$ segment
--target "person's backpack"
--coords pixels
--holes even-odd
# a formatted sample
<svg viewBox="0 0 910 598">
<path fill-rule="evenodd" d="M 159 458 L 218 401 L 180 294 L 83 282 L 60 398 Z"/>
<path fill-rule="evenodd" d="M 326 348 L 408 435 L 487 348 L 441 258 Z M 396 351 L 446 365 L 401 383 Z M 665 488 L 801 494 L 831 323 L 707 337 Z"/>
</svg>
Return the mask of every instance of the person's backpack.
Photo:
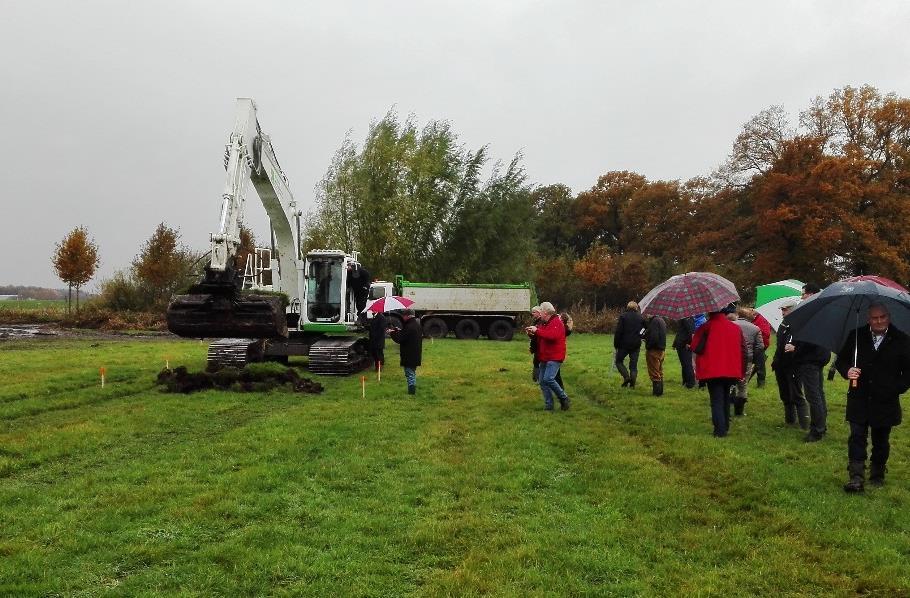
<svg viewBox="0 0 910 598">
<path fill-rule="evenodd" d="M 565 331 L 567 336 L 571 334 L 574 328 L 574 322 L 571 316 L 565 312 L 560 313 L 560 317 L 564 325 Z"/>
</svg>

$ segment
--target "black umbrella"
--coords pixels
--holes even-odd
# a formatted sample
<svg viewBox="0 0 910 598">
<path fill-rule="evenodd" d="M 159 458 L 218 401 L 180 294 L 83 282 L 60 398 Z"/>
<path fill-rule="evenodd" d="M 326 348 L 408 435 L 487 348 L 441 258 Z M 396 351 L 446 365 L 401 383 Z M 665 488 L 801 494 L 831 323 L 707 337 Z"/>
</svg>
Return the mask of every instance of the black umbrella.
<svg viewBox="0 0 910 598">
<path fill-rule="evenodd" d="M 790 325 L 794 339 L 819 345 L 833 352 L 840 352 L 848 336 L 854 329 L 867 324 L 868 308 L 875 303 L 885 307 L 889 312 L 891 325 L 910 334 L 910 294 L 869 281 L 852 282 L 848 281 L 840 281 L 830 285 L 795 308 L 784 320 Z"/>
</svg>

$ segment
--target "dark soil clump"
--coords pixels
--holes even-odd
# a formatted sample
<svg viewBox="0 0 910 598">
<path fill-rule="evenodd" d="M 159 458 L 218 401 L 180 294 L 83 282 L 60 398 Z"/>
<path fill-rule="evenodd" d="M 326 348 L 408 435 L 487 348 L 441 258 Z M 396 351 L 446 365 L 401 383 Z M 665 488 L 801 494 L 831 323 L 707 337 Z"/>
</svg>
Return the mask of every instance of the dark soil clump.
<svg viewBox="0 0 910 598">
<path fill-rule="evenodd" d="M 280 388 L 296 392 L 315 394 L 321 393 L 324 389 L 322 385 L 307 378 L 302 378 L 294 369 L 273 363 L 251 364 L 242 369 L 226 367 L 214 372 L 189 373 L 184 365 L 172 369 L 163 369 L 157 376 L 157 384 L 164 387 L 163 392 L 188 394 L 193 392 L 212 389 L 226 390 L 240 392 L 266 392 L 273 389 Z"/>
</svg>

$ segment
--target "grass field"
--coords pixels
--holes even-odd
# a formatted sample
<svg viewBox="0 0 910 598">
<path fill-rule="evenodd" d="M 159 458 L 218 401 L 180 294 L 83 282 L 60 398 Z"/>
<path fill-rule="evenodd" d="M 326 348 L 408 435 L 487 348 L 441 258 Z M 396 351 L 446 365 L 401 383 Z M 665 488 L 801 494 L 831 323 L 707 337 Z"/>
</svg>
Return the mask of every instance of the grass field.
<svg viewBox="0 0 910 598">
<path fill-rule="evenodd" d="M 66 300 L 17 300 L 13 299 L 0 301 L 0 310 L 43 310 L 66 311 Z"/>
<path fill-rule="evenodd" d="M 201 369 L 206 346 L 192 341 L 19 341 L 0 344 L 0 575 L 0 595 L 470 595 L 715 595 L 910 596 L 910 443 L 903 427 L 894 430 L 887 486 L 856 497 L 842 492 L 846 463 L 843 382 L 828 383 L 829 435 L 822 443 L 803 444 L 800 430 L 782 426 L 782 409 L 771 386 L 756 392 L 726 439 L 712 438 L 706 393 L 681 389 L 676 355 L 667 355 L 667 394 L 651 398 L 646 380 L 635 390 L 622 389 L 607 365 L 612 351 L 610 336 L 572 335 L 564 375 L 573 403 L 572 411 L 548 413 L 531 381 L 525 343 L 426 341 L 416 398 L 407 396 L 400 369 L 390 367 L 380 385 L 371 374 L 362 400 L 359 378 L 322 378 L 328 389 L 323 395 L 201 393 L 182 397 L 156 392 L 153 379 L 165 360 Z M 99 388 L 98 367 L 107 369 L 107 386 Z M 389 343 L 389 362 L 397 362 L 395 346 Z"/>
</svg>

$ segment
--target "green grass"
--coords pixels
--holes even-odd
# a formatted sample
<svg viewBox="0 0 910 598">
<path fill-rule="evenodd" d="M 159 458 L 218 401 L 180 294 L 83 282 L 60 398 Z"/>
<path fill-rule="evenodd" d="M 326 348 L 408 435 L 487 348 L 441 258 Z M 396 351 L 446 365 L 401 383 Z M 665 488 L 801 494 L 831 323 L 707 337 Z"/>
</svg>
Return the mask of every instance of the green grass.
<svg viewBox="0 0 910 598">
<path fill-rule="evenodd" d="M 752 393 L 745 418 L 736 420 L 727 439 L 713 439 L 706 393 L 681 389 L 676 355 L 668 354 L 666 396 L 651 398 L 645 379 L 637 390 L 622 389 L 608 365 L 613 350 L 610 337 L 573 334 L 563 374 L 574 404 L 571 412 L 544 413 L 524 343 L 426 341 L 416 398 L 407 396 L 400 368 L 390 367 L 379 384 L 370 372 L 362 400 L 359 377 L 319 379 L 328 387 L 323 395 L 199 393 L 183 397 L 155 390 L 154 377 L 165 361 L 201 369 L 206 346 L 193 341 L 36 341 L 0 343 L 0 549 L 0 595 L 480 595 L 816 595 L 910 595 L 910 473 L 906 432 L 895 428 L 887 486 L 858 497 L 842 493 L 847 453 L 843 382 L 828 383 L 829 438 L 806 446 L 799 430 L 783 427 L 780 403 L 771 387 Z M 107 385 L 100 389 L 98 367 L 106 367 Z M 389 363 L 398 362 L 394 345 L 389 343 Z"/>
<path fill-rule="evenodd" d="M 4 300 L 0 301 L 0 310 L 25 310 L 34 311 L 41 310 L 66 311 L 66 300 L 19 300 L 13 299 L 11 300 Z"/>
</svg>

